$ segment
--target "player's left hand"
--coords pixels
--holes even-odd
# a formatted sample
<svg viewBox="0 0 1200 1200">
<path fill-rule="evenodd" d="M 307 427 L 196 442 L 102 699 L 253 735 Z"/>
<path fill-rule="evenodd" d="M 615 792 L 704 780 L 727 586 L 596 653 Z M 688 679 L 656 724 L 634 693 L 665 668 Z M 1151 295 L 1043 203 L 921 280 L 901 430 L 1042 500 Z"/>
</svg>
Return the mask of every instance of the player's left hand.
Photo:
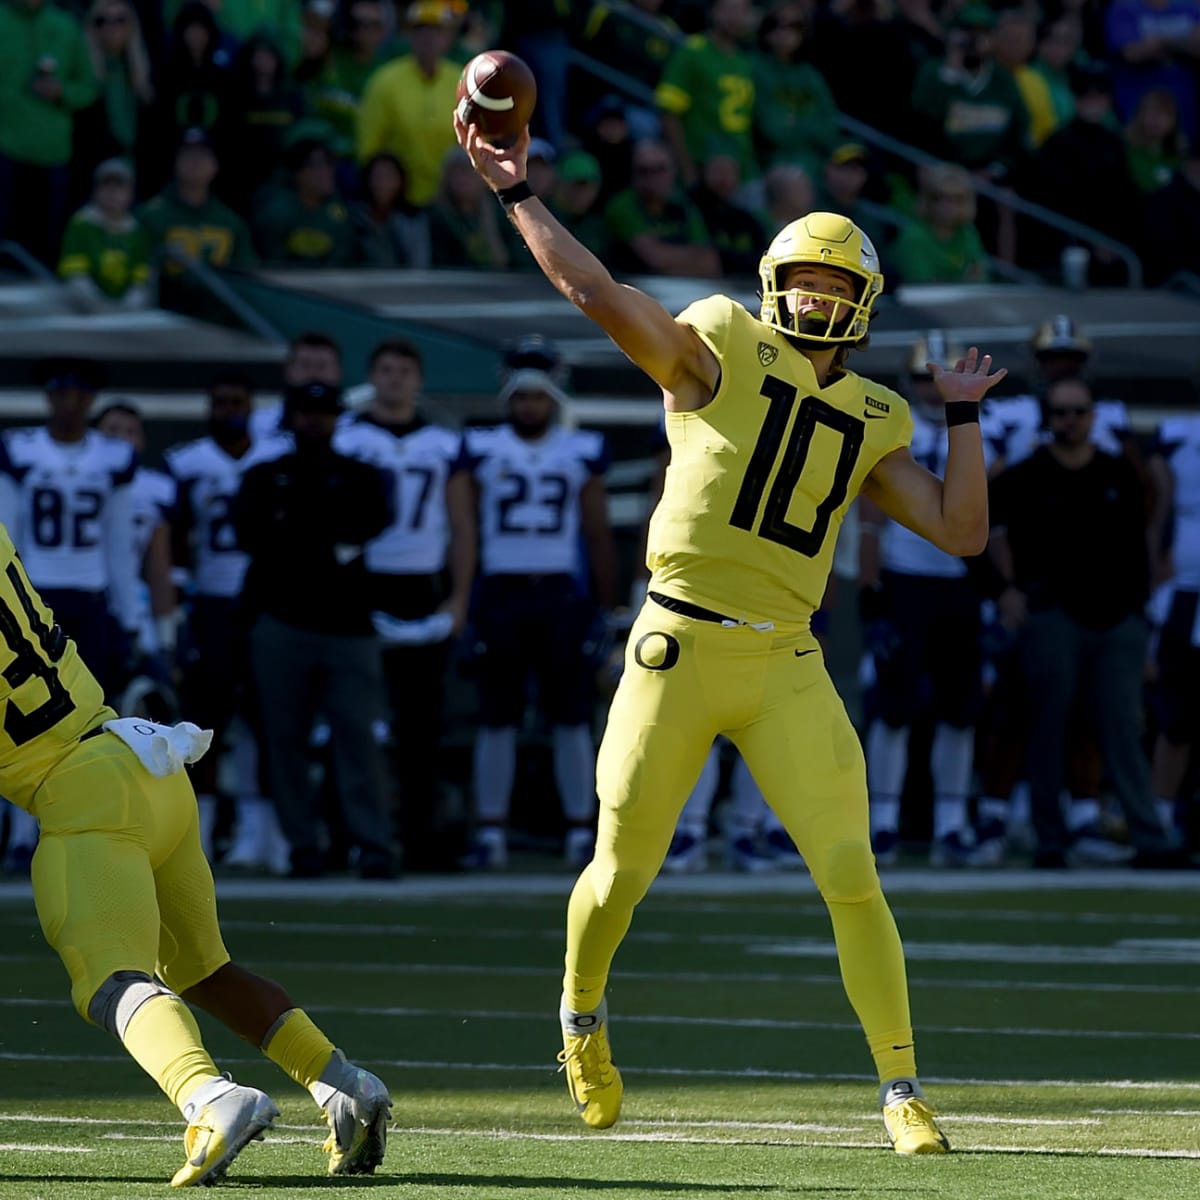
<svg viewBox="0 0 1200 1200">
<path fill-rule="evenodd" d="M 984 354 L 981 358 L 977 347 L 971 346 L 964 358 L 957 361 L 952 369 L 946 369 L 933 362 L 926 363 L 942 399 L 947 403 L 960 401 L 979 402 L 990 389 L 1006 377 L 1008 369 L 1000 368 L 991 374 L 992 356 Z"/>
<path fill-rule="evenodd" d="M 510 187 L 526 179 L 527 158 L 531 137 L 528 126 L 524 128 L 514 144 L 510 147 L 502 148 L 487 142 L 476 124 L 465 125 L 456 112 L 454 116 L 454 129 L 459 143 L 466 151 L 474 168 L 494 191 Z"/>
</svg>

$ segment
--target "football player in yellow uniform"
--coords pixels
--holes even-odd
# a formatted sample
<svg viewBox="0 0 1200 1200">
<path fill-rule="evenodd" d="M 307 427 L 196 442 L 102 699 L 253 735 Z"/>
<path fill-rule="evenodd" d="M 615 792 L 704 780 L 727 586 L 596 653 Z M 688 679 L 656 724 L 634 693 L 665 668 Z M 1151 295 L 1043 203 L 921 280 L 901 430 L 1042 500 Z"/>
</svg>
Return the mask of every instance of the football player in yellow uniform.
<svg viewBox="0 0 1200 1200">
<path fill-rule="evenodd" d="M 578 1112 L 591 1127 L 610 1127 L 619 1117 L 623 1084 L 611 1056 L 604 991 L 613 956 L 666 853 L 677 819 L 715 737 L 722 733 L 736 745 L 806 862 L 830 912 L 846 993 L 863 1027 L 878 1072 L 885 1127 L 898 1153 L 939 1153 L 949 1149 L 918 1083 L 902 945 L 878 879 L 870 844 L 864 760 L 860 742 L 826 671 L 809 619 L 823 597 L 839 526 L 850 503 L 861 491 L 891 516 L 955 555 L 981 553 L 988 536 L 987 483 L 979 425 L 979 401 L 1005 374 L 974 348 L 950 370 L 929 366 L 947 403 L 950 447 L 944 482 L 915 462 L 908 449 L 912 423 L 903 398 L 845 369 L 848 349 L 863 342 L 883 281 L 873 246 L 851 220 L 814 212 L 779 231 L 760 263 L 762 306 L 757 316 L 722 294 L 700 300 L 675 318 L 646 294 L 615 281 L 603 264 L 566 232 L 524 182 L 528 131 L 509 150 L 494 147 L 456 119 L 456 134 L 550 280 L 662 388 L 670 455 L 664 492 L 649 526 L 649 595 L 629 634 L 624 674 L 613 700 L 596 768 L 600 813 L 595 857 L 578 878 L 569 903 L 560 1056 Z"/>
<path fill-rule="evenodd" d="M 238 1153 L 269 1126 L 279 1111 L 266 1094 L 222 1075 L 207 1052 L 188 1004 L 203 1008 L 250 1042 L 311 1093 L 328 1120 L 329 1174 L 372 1174 L 384 1153 L 390 1098 L 382 1081 L 347 1060 L 279 985 L 231 962 L 218 925 L 213 879 L 201 847 L 197 803 L 181 755 L 163 765 L 130 747 L 177 731 L 132 720 L 114 722 L 130 740 L 116 732 L 100 686 L 31 585 L 5 527 L 0 529 L 0 793 L 37 818 L 41 836 L 30 867 L 35 903 L 44 934 L 69 973 L 73 1003 L 82 1017 L 113 1034 L 184 1114 L 186 1161 L 170 1182 L 176 1187 L 218 1182 Z"/>
</svg>

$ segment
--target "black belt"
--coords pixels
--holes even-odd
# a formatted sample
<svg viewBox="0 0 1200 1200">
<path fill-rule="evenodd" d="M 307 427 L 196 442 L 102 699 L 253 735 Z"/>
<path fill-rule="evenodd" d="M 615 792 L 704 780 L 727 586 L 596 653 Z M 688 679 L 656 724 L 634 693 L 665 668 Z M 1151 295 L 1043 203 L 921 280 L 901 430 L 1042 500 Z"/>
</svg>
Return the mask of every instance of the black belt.
<svg viewBox="0 0 1200 1200">
<path fill-rule="evenodd" d="M 667 596 L 652 590 L 647 593 L 650 599 L 668 610 L 692 619 L 718 623 L 731 622 L 737 624 L 735 620 L 723 614 L 683 600 Z"/>
</svg>

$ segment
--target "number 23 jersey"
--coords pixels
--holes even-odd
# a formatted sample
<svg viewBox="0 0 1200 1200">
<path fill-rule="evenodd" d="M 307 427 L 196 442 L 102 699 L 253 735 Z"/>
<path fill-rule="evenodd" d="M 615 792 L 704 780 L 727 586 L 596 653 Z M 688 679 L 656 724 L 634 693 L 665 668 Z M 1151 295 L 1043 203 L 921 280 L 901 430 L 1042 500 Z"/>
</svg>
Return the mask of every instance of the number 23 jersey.
<svg viewBox="0 0 1200 1200">
<path fill-rule="evenodd" d="M 715 295 L 690 305 L 678 319 L 692 327 L 717 358 L 722 372 L 713 400 L 699 411 L 665 414 L 671 455 L 663 494 L 649 525 L 647 557 L 652 589 L 729 615 L 755 621 L 805 621 L 822 600 L 841 523 L 869 473 L 884 456 L 910 443 L 913 425 L 906 401 L 893 391 L 848 372 L 820 388 L 809 360 L 786 339 L 727 296 Z"/>
</svg>

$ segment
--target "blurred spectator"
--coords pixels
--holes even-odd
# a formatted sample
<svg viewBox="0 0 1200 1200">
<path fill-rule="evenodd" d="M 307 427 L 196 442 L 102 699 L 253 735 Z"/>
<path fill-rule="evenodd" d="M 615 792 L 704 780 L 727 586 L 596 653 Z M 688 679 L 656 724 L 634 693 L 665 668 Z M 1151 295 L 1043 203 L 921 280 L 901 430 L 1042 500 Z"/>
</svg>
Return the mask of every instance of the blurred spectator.
<svg viewBox="0 0 1200 1200">
<path fill-rule="evenodd" d="M 528 64 L 537 81 L 538 99 L 531 122 L 532 134 L 545 138 L 556 148 L 563 145 L 567 130 L 567 88 L 571 34 L 575 31 L 576 19 L 572 0 L 522 0 L 519 4 L 504 3 L 500 44 L 513 50 Z"/>
<path fill-rule="evenodd" d="M 885 226 L 873 215 L 867 212 L 863 203 L 871 176 L 871 158 L 865 146 L 855 141 L 836 145 L 823 165 L 820 177 L 821 181 L 813 207 L 818 211 L 829 211 L 841 214 L 853 221 L 868 237 L 877 249 L 881 249 L 888 239 Z"/>
<path fill-rule="evenodd" d="M 789 223 L 815 210 L 816 191 L 812 180 L 804 168 L 796 164 L 780 164 L 767 171 L 763 178 L 764 208 L 772 237 Z"/>
<path fill-rule="evenodd" d="M 597 204 L 602 208 L 616 194 L 629 186 L 632 178 L 632 159 L 634 142 L 624 99 L 615 94 L 603 97 L 585 116 L 582 137 L 583 146 L 599 163 L 601 175 L 601 185 Z"/>
<path fill-rule="evenodd" d="M 534 194 L 545 202 L 553 195 L 557 182 L 557 152 L 552 144 L 543 138 L 532 138 L 527 153 L 527 181 Z"/>
<path fill-rule="evenodd" d="M 89 106 L 96 97 L 96 85 L 86 41 L 76 17 L 46 0 L 10 0 L 0 6 L 0 240 L 14 239 L 51 267 L 57 260 L 59 245 L 68 214 L 73 114 Z"/>
<path fill-rule="evenodd" d="M 345 9 L 344 34 L 331 44 L 327 35 L 323 38 L 324 50 L 319 56 L 307 51 L 297 72 L 297 81 L 303 84 L 309 108 L 313 114 L 327 121 L 337 133 L 336 151 L 340 156 L 354 153 L 359 106 L 369 78 L 374 71 L 391 57 L 392 42 L 389 37 L 388 8 L 378 0 L 353 0 Z M 309 45 L 319 44 L 314 34 L 309 36 Z"/>
<path fill-rule="evenodd" d="M 172 155 L 186 130 L 199 129 L 214 139 L 222 120 L 227 117 L 231 103 L 228 58 L 221 49 L 221 32 L 212 9 L 200 0 L 186 0 L 177 14 L 166 50 L 156 63 L 155 78 L 156 102 L 154 108 L 155 124 L 150 155 L 141 182 L 144 189 L 157 190 L 166 182 Z"/>
<path fill-rule="evenodd" d="M 707 31 L 677 47 L 669 59 L 655 94 L 662 114 L 664 136 L 673 153 L 685 186 L 693 186 L 699 178 L 699 165 L 710 136 L 726 135 L 736 146 L 744 179 L 756 179 L 760 171 L 754 154 L 753 133 L 755 86 L 750 58 L 741 47 L 752 30 L 753 13 L 748 0 L 714 0 L 709 9 Z"/>
<path fill-rule="evenodd" d="M 159 194 L 142 206 L 135 215 L 148 235 L 153 253 L 167 248 L 187 258 L 214 268 L 253 266 L 256 261 L 248 229 L 237 214 L 212 195 L 212 185 L 220 166 L 211 141 L 203 129 L 187 130 L 175 155 L 174 180 Z M 192 310 L 204 302 L 196 285 L 187 280 L 184 264 L 169 256 L 160 263 L 159 302 L 165 307 L 183 306 Z"/>
<path fill-rule="evenodd" d="M 261 709 L 271 789 L 281 824 L 291 846 L 291 875 L 302 879 L 320 876 L 325 866 L 315 801 L 308 776 L 308 744 L 318 707 L 331 728 L 331 750 L 342 817 L 362 878 L 391 878 L 395 870 L 385 795 L 384 765 L 373 727 L 384 715 L 382 667 L 366 584 L 364 547 L 393 521 L 391 482 L 383 472 L 335 452 L 331 441 L 342 408 L 340 390 L 318 382 L 287 389 L 286 420 L 295 448 L 251 466 L 244 475 L 231 513 L 240 548 L 249 556 L 243 597 L 250 620 L 251 656 Z"/>
<path fill-rule="evenodd" d="M 1200 55 L 1200 6 L 1193 0 L 1114 0 L 1105 13 L 1107 52 L 1114 64 L 1114 98 L 1118 119 L 1125 122 L 1131 119 L 1143 94 L 1154 88 L 1166 89 L 1175 97 L 1182 126 L 1189 143 L 1194 143 L 1200 135 L 1200 120 L 1197 116 L 1198 97 L 1196 71 Z"/>
<path fill-rule="evenodd" d="M 985 282 L 990 276 L 988 256 L 975 223 L 976 203 L 971 176 L 964 168 L 947 163 L 922 166 L 919 171 L 918 206 L 916 216 L 905 223 L 891 245 L 888 256 L 902 284 Z"/>
<path fill-rule="evenodd" d="M 620 272 L 716 278 L 720 272 L 720 257 L 712 245 L 703 217 L 696 207 L 676 186 L 676 168 L 666 143 L 647 139 L 634 147 L 632 186 L 614 197 L 605 208 L 604 219 L 611 252 L 610 266 Z"/>
<path fill-rule="evenodd" d="M 389 471 L 395 487 L 395 521 L 365 549 L 375 625 L 383 640 L 383 669 L 391 713 L 394 776 L 399 788 L 401 828 L 405 870 L 449 870 L 457 865 L 458 849 L 439 811 L 438 783 L 445 686 L 451 648 L 465 626 L 475 568 L 477 535 L 474 491 L 461 463 L 462 436 L 428 419 L 420 409 L 423 375 L 421 352 L 408 341 L 393 339 L 378 344 L 371 353 L 369 377 L 373 396 L 367 408 L 335 434 L 335 449 Z"/>
<path fill-rule="evenodd" d="M 993 51 L 994 14 L 986 7 L 972 4 L 958 12 L 943 59 L 923 62 L 917 73 L 910 105 L 918 123 L 914 140 L 928 151 L 999 184 L 1023 163 L 1029 148 L 1029 120 L 1026 106 L 1011 72 L 996 63 Z"/>
<path fill-rule="evenodd" d="M 1030 68 L 1042 78 L 1050 104 L 1048 113 L 1034 116 L 1031 126 L 1031 139 L 1035 147 L 1042 145 L 1048 136 L 1071 120 L 1075 112 L 1074 98 L 1069 71 L 1082 60 L 1082 23 L 1078 15 L 1063 9 L 1042 22 L 1038 29 L 1037 54 Z"/>
<path fill-rule="evenodd" d="M 993 58 L 996 64 L 1010 72 L 1017 85 L 1025 107 L 1031 147 L 1039 144 L 1055 125 L 1054 105 L 1045 76 L 1033 68 L 1033 62 L 1037 47 L 1037 30 L 1038 10 L 1026 0 L 1011 0 L 997 8 L 992 39 Z"/>
<path fill-rule="evenodd" d="M 1121 135 L 1113 126 L 1110 77 L 1105 66 L 1076 67 L 1070 72 L 1074 101 L 1075 115 L 1048 138 L 1035 154 L 1021 192 L 1029 198 L 1122 242 L 1131 237 L 1131 214 L 1139 212 L 1141 202 L 1129 168 Z M 1029 266 L 1057 273 L 1060 255 L 1069 240 L 1057 231 L 1030 222 L 1021 233 L 1022 261 Z"/>
<path fill-rule="evenodd" d="M 601 190 L 601 176 L 600 165 L 592 155 L 583 150 L 573 150 L 564 155 L 558 170 L 558 184 L 553 198 L 552 209 L 563 225 L 592 252 L 603 259 L 607 253 L 607 237 L 603 215 L 598 202 Z"/>
<path fill-rule="evenodd" d="M 554 774 L 567 830 L 564 856 L 575 866 L 590 860 L 594 844 L 595 758 L 592 730 L 597 659 L 596 615 L 611 610 L 615 597 L 615 556 L 604 484 L 609 454 L 601 434 L 564 428 L 560 423 L 568 401 L 552 372 L 523 365 L 511 371 L 498 397 L 508 423 L 465 430 L 462 463 L 472 476 L 480 515 L 480 576 L 472 616 L 479 660 L 480 724 L 475 744 L 474 785 L 477 820 L 475 866 L 485 869 L 505 866 L 507 856 L 506 830 L 516 772 L 517 729 L 524 723 L 530 675 L 536 680 L 538 706 L 551 728 Z"/>
<path fill-rule="evenodd" d="M 346 205 L 337 191 L 334 156 L 327 142 L 304 136 L 290 144 L 285 153 L 284 165 L 289 175 L 288 181 L 267 189 L 258 199 L 253 225 L 259 252 L 265 265 L 323 267 L 344 266 L 353 260 L 355 245 L 354 231 Z"/>
<path fill-rule="evenodd" d="M 124 159 L 111 159 L 96 168 L 92 201 L 72 216 L 65 233 L 58 268 L 59 276 L 66 281 L 74 302 L 82 311 L 93 312 L 113 307 L 132 309 L 147 307 L 149 300 L 148 290 L 150 250 L 147 234 L 131 213 L 134 186 L 132 166 Z"/>
<path fill-rule="evenodd" d="M 343 381 L 343 364 L 340 344 L 327 333 L 317 330 L 306 330 L 291 339 L 282 368 L 283 391 L 313 382 L 320 382 L 332 388 L 341 388 Z M 254 408 L 249 419 L 250 438 L 256 443 L 268 441 L 281 432 L 287 432 L 285 421 L 285 405 L 281 399 Z"/>
<path fill-rule="evenodd" d="M 266 35 L 254 35 L 240 47 L 231 67 L 231 102 L 215 135 L 223 151 L 224 178 L 221 185 L 224 197 L 238 212 L 249 212 L 253 198 L 260 187 L 269 181 L 281 162 L 283 150 L 304 111 L 304 100 L 300 90 L 290 81 L 286 65 L 276 45 Z"/>
<path fill-rule="evenodd" d="M 257 37 L 265 37 L 279 48 L 290 71 L 299 62 L 303 35 L 300 7 L 296 0 L 220 0 L 218 6 L 221 28 L 234 44 L 235 49 Z"/>
<path fill-rule="evenodd" d="M 1141 94 L 1133 115 L 1123 129 L 1129 172 L 1140 191 L 1145 194 L 1155 192 L 1168 183 L 1181 161 L 1186 140 L 1180 126 L 1177 102 L 1172 93 L 1164 89 L 1152 89 Z"/>
<path fill-rule="evenodd" d="M 177 501 L 171 517 L 173 561 L 188 577 L 186 615 L 178 646 L 182 706 L 191 719 L 214 732 L 214 750 L 194 765 L 191 772 L 199 807 L 201 840 L 208 858 L 214 859 L 213 834 L 217 818 L 220 754 L 228 739 L 233 746 L 235 805 L 231 844 L 222 861 L 225 866 L 252 869 L 264 867 L 279 875 L 288 871 L 288 849 L 272 805 L 261 794 L 258 743 L 261 723 L 254 694 L 248 642 L 249 624 L 241 596 L 248 559 L 239 547 L 232 520 L 232 506 L 245 471 L 255 460 L 249 428 L 254 392 L 249 378 L 236 371 L 219 373 L 208 386 L 206 435 L 167 449 L 166 466 L 175 484 Z"/>
<path fill-rule="evenodd" d="M 34 377 L 43 388 L 49 413 L 45 425 L 7 429 L 0 438 L 0 520 L 9 531 L 31 581 L 65 633 L 74 639 L 109 697 L 117 697 L 127 684 L 134 653 L 138 618 L 138 564 L 135 548 L 131 489 L 138 458 L 129 445 L 104 436 L 88 426 L 91 407 L 105 376 L 102 367 L 94 361 L 68 358 L 39 362 Z"/>
<path fill-rule="evenodd" d="M 392 153 L 380 152 L 363 164 L 360 173 L 361 198 L 350 204 L 350 214 L 355 236 L 355 260 L 369 266 L 426 269 L 431 265 L 432 255 L 428 213 L 424 210 L 415 208 L 406 201 L 406 178 L 403 165 Z"/>
<path fill-rule="evenodd" d="M 754 82 L 754 132 L 760 159 L 766 167 L 782 162 L 798 162 L 815 178 L 838 139 L 838 111 L 830 89 L 818 69 L 807 59 L 810 30 L 802 5 L 788 0 L 770 9 L 759 26 L 758 51 L 752 58 Z"/>
<path fill-rule="evenodd" d="M 947 34 L 946 22 L 950 11 L 931 0 L 897 0 L 895 16 L 890 22 L 889 32 L 899 48 L 896 53 L 897 69 L 893 74 L 896 81 L 907 83 L 895 94 L 910 95 L 912 82 L 920 64 L 927 59 L 940 58 L 944 53 Z"/>
<path fill-rule="evenodd" d="M 149 56 L 137 12 L 129 0 L 92 0 L 85 29 L 92 68 L 99 88 L 95 102 L 76 113 L 72 165 L 76 183 L 76 197 L 90 185 L 96 165 L 118 156 L 138 165 L 144 156 L 146 139 L 153 128 L 150 107 L 155 100 Z"/>
<path fill-rule="evenodd" d="M 657 87 L 668 59 L 683 35 L 665 8 L 664 0 L 630 0 L 626 3 L 602 0 L 592 4 L 578 39 L 579 49 L 601 63 L 619 64 L 622 72 L 651 90 Z M 635 138 L 661 136 L 661 125 L 656 111 L 637 105 L 632 110 Z M 584 106 L 589 106 L 600 96 L 592 95 Z M 571 79 L 573 94 L 577 82 Z"/>
<path fill-rule="evenodd" d="M 1195 237 L 1195 231 L 1200 228 L 1200 144 L 1188 147 L 1183 162 L 1167 185 L 1147 199 L 1142 229 L 1143 235 L 1142 250 L 1145 258 L 1146 283 L 1151 286 L 1161 285 L 1178 272 L 1187 272 L 1200 280 L 1200 238 Z"/>
<path fill-rule="evenodd" d="M 859 605 L 865 645 L 872 657 L 875 679 L 872 720 L 865 738 L 873 851 L 880 866 L 895 863 L 899 849 L 901 800 L 907 775 L 913 726 L 932 718 L 933 734 L 929 765 L 933 789 L 932 866 L 964 866 L 977 862 L 977 850 L 966 807 L 973 773 L 974 728 L 982 701 L 981 598 L 962 558 L 951 556 L 889 517 L 864 495 L 859 498 Z M 966 353 L 938 330 L 916 341 L 900 383 L 914 419 L 911 451 L 916 461 L 941 479 L 945 474 L 949 441 L 944 403 L 930 373 L 929 362 L 948 370 Z M 1003 843 L 990 848 L 993 866 L 1003 849 Z"/>
<path fill-rule="evenodd" d="M 1184 783 L 1200 733 L 1200 421 L 1194 413 L 1168 418 L 1159 428 L 1151 461 L 1155 476 L 1170 502 L 1173 517 L 1169 539 L 1162 548 L 1167 563 L 1160 575 L 1168 580 L 1153 598 L 1151 608 L 1157 628 L 1156 676 L 1152 691 L 1158 729 L 1152 763 L 1152 782 L 1159 818 L 1167 829 L 1185 831 L 1191 828 L 1189 797 L 1184 793 Z"/>
<path fill-rule="evenodd" d="M 1028 767 L 1033 818 L 1038 843 L 1034 866 L 1062 868 L 1073 841 L 1102 840 L 1098 831 L 1086 826 L 1068 831 L 1062 806 L 1068 721 L 1084 673 L 1107 775 L 1122 808 L 1139 866 L 1183 865 L 1154 809 L 1148 763 L 1142 748 L 1142 679 L 1147 649 L 1147 629 L 1143 612 L 1148 596 L 1147 520 L 1142 484 L 1128 461 L 1098 450 L 1090 439 L 1093 405 L 1090 387 L 1079 377 L 1067 377 L 1049 386 L 1045 409 L 1053 440 L 1024 461 L 998 475 L 991 486 L 992 556 L 1007 588 L 998 600 L 1019 633 L 1026 684 Z"/>
<path fill-rule="evenodd" d="M 446 155 L 441 186 L 436 201 L 428 208 L 433 265 L 437 267 L 466 267 L 501 270 L 510 266 L 508 241 L 501 225 L 504 218 L 487 185 L 473 168 L 465 152 L 456 146 Z"/>
<path fill-rule="evenodd" d="M 709 237 L 719 256 L 721 272 L 726 275 L 756 276 L 763 248 L 769 240 L 758 217 L 735 201 L 735 197 L 741 185 L 740 164 L 734 148 L 725 146 L 719 138 L 714 138 L 701 165 L 701 182 L 690 192 L 690 198 L 699 210 L 707 228 Z"/>
<path fill-rule="evenodd" d="M 451 115 L 455 107 L 457 83 L 462 69 L 449 55 L 458 23 L 457 8 L 447 0 L 415 0 L 406 7 L 406 29 L 412 52 L 377 69 L 367 82 L 358 111 L 357 158 L 363 163 L 381 151 L 391 152 L 404 164 L 408 180 L 407 201 L 418 208 L 430 205 L 438 191 L 447 151 L 456 145 Z"/>
</svg>

